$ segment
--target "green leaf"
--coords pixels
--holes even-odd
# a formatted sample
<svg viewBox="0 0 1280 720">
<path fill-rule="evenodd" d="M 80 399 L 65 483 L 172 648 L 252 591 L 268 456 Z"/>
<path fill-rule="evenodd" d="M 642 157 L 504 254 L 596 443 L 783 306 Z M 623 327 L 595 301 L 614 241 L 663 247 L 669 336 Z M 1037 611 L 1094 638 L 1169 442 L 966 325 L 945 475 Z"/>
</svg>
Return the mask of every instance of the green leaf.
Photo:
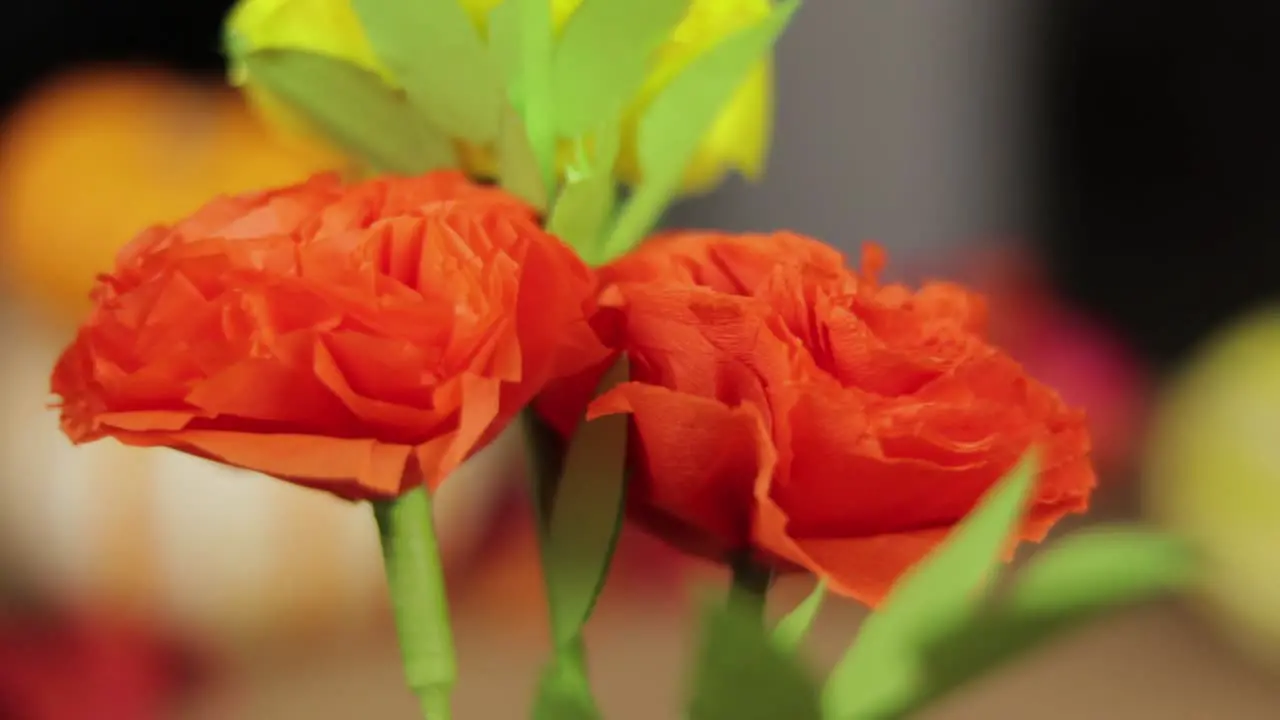
<svg viewBox="0 0 1280 720">
<path fill-rule="evenodd" d="M 517 0 L 519 13 L 519 66 L 521 74 L 519 82 L 519 111 L 524 121 L 531 147 L 546 186 L 555 187 L 557 142 L 552 70 L 553 54 L 553 32 L 550 3 L 545 0 Z"/>
<path fill-rule="evenodd" d="M 239 56 L 245 71 L 260 86 L 300 113 L 318 131 L 336 145 L 382 172 L 417 174 L 439 168 L 457 166 L 452 144 L 425 123 L 409 106 L 402 95 L 385 84 L 375 75 L 348 63 L 312 53 L 284 50 L 264 50 Z"/>
<path fill-rule="evenodd" d="M 892 715 L 910 715 L 941 697 L 1060 634 L 1120 606 L 1152 599 L 1186 586 L 1194 577 L 1197 562 L 1185 544 L 1173 537 L 1138 529 L 1114 529 L 1081 531 L 1042 551 L 1018 577 L 1009 593 L 991 609 L 921 649 L 925 678 L 921 692 L 903 701 Z"/>
<path fill-rule="evenodd" d="M 702 643 L 697 660 L 687 718 L 693 720 L 817 720 L 822 719 L 817 683 L 794 655 L 783 650 L 766 635 L 758 617 L 731 605 L 712 605 L 704 620 Z"/>
<path fill-rule="evenodd" d="M 641 89 L 654 54 L 685 14 L 690 0 L 585 0 L 568 20 L 555 49 L 553 71 L 557 128 L 561 137 L 577 137 L 589 131 L 604 119 L 621 115 L 625 106 Z"/>
<path fill-rule="evenodd" d="M 594 266 L 603 264 L 599 239 L 601 232 L 609 218 L 616 199 L 616 184 L 610 175 L 592 174 L 582 179 L 569 182 L 560 192 L 548 223 L 548 230 L 574 248 L 587 263 Z"/>
<path fill-rule="evenodd" d="M 778 622 L 773 631 L 773 638 L 781 647 L 791 650 L 798 648 L 815 620 L 822 606 L 826 593 L 825 582 L 819 581 L 812 592 L 795 608 Z"/>
<path fill-rule="evenodd" d="M 580 425 L 568 447 L 563 469 L 552 500 L 544 542 L 543 565 L 548 588 L 554 642 L 558 649 L 577 642 L 603 587 L 621 526 L 625 489 L 625 462 L 629 418 L 625 415 L 609 415 Z M 600 393 L 628 378 L 628 366 L 624 357 L 601 380 Z"/>
<path fill-rule="evenodd" d="M 523 410 L 521 415 L 526 447 L 531 498 L 540 542 L 544 550 L 550 519 L 550 512 L 563 470 L 567 443 L 557 430 L 541 420 L 534 409 L 530 407 Z"/>
<path fill-rule="evenodd" d="M 1063 539 L 1039 554 L 1021 573 L 1004 605 L 1007 610 L 1021 615 L 1054 616 L 1094 608 L 1105 608 L 1183 587 L 1193 580 L 1197 566 L 1195 555 L 1183 540 L 1170 535 L 1137 528 L 1101 528 L 1078 532 Z"/>
<path fill-rule="evenodd" d="M 501 186 L 531 204 L 540 211 L 546 210 L 548 200 L 548 191 L 524 125 L 514 109 L 508 104 L 504 104 L 503 122 L 497 146 L 498 161 Z"/>
<path fill-rule="evenodd" d="M 570 167 L 568 181 L 559 194 L 548 222 L 548 230 L 576 249 L 587 263 L 593 265 L 602 264 L 602 235 L 616 202 L 617 187 L 612 172 L 619 145 L 618 126 L 614 124 L 595 134 L 595 157 L 581 159 L 582 166 Z"/>
<path fill-rule="evenodd" d="M 521 49 L 520 5 L 524 0 L 506 0 L 491 11 L 488 20 L 488 44 L 505 82 L 507 98 L 517 112 L 523 113 L 523 79 Z"/>
<path fill-rule="evenodd" d="M 540 679 L 535 698 L 532 715 L 534 720 L 600 720 L 601 714 L 594 699 L 586 673 L 581 641 L 574 646 L 562 649 L 553 663 L 545 669 Z"/>
<path fill-rule="evenodd" d="M 881 610 L 867 618 L 855 642 L 833 670 L 824 689 L 823 704 L 827 720 L 898 717 L 894 711 L 927 692 L 927 679 L 920 650 L 976 617 L 1004 548 L 1023 514 L 1024 504 L 1038 473 L 1037 455 L 1032 452 L 983 498 L 975 510 L 962 521 L 943 544 L 900 580 Z"/>
<path fill-rule="evenodd" d="M 495 141 L 499 134 L 502 103 L 505 97 L 500 71 L 461 4 L 456 0 L 350 0 L 376 54 L 403 86 L 413 107 L 449 136 L 483 144 Z"/>
<path fill-rule="evenodd" d="M 768 53 L 799 7 L 799 0 L 787 0 L 776 7 L 770 16 L 756 25 L 737 32 L 694 60 L 660 92 L 641 119 L 638 134 L 638 151 L 642 180 L 620 215 L 611 233 L 608 248 L 610 257 L 626 252 L 655 227 L 661 215 L 678 191 L 684 174 L 701 141 L 713 124 L 718 114 L 764 54 Z"/>
</svg>

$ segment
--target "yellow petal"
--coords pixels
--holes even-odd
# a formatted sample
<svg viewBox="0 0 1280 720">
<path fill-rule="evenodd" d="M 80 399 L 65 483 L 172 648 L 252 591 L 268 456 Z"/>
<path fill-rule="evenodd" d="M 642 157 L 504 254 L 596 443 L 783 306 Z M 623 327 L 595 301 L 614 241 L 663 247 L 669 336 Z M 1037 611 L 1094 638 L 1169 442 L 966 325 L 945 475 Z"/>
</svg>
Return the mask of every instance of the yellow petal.
<svg viewBox="0 0 1280 720">
<path fill-rule="evenodd" d="M 693 157 L 684 177 L 683 190 L 688 193 L 704 192 L 717 185 L 731 169 L 755 179 L 762 172 L 772 128 L 772 60 L 766 58 L 751 72 L 719 115 Z M 624 140 L 618 163 L 618 175 L 626 182 L 634 183 L 640 180 L 636 151 L 636 132 L 640 119 L 650 103 L 688 64 L 734 33 L 751 26 L 768 17 L 773 7 L 769 0 L 694 0 L 685 19 L 677 26 L 670 40 L 660 48 L 656 62 L 639 96 L 624 120 Z"/>
<path fill-rule="evenodd" d="M 242 52 L 270 49 L 287 49 L 305 51 L 340 59 L 380 75 L 388 84 L 394 84 L 394 78 L 378 60 L 361 27 L 349 0 L 240 0 L 228 16 L 227 30 L 237 37 L 236 46 Z"/>
<path fill-rule="evenodd" d="M 483 32 L 487 32 L 487 24 L 490 13 L 507 0 L 458 0 L 471 17 L 477 28 Z M 581 4 L 582 0 L 549 0 L 551 6 L 553 27 L 556 32 L 560 31 L 569 18 Z"/>
</svg>

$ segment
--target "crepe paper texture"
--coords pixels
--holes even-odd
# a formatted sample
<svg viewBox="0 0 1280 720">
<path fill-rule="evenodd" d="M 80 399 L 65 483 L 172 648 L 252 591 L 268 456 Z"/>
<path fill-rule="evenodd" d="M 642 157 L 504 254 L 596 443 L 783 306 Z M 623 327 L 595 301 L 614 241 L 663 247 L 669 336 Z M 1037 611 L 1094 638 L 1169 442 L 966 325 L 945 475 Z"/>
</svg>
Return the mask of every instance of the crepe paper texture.
<svg viewBox="0 0 1280 720">
<path fill-rule="evenodd" d="M 61 400 L 62 427 L 75 443 L 110 436 L 129 445 L 166 446 L 356 499 L 388 499 L 423 483 L 432 489 L 500 432 L 547 382 L 562 374 L 575 373 L 609 355 L 587 326 L 594 284 L 590 271 L 571 250 L 539 227 L 533 209 L 499 189 L 477 186 L 453 171 L 407 178 L 389 178 L 348 185 L 331 176 L 318 176 L 298 185 L 216 200 L 176 224 L 148 229 L 121 252 L 114 269 L 97 283 L 95 308 L 55 367 L 51 387 Z"/>
<path fill-rule="evenodd" d="M 458 675 L 441 559 L 434 527 L 431 499 L 427 489 L 419 487 L 394 500 L 375 502 L 374 507 L 407 683 L 419 698 L 424 717 L 433 720 L 447 720 L 451 715 L 451 695 Z"/>
<path fill-rule="evenodd" d="M 624 516 L 679 551 L 731 567 L 732 587 L 704 616 L 685 715 L 692 720 L 864 720 L 907 717 L 1036 644 L 1112 608 L 1179 589 L 1195 574 L 1195 557 L 1173 539 L 1136 529 L 1084 532 L 1050 547 L 997 592 L 996 575 L 1023 543 L 1039 543 L 1063 516 L 1086 510 L 1096 483 L 1086 418 L 988 338 L 986 299 L 954 283 L 931 281 L 914 287 L 882 280 L 885 252 L 867 244 L 857 267 L 825 243 L 796 233 L 651 232 L 679 194 L 709 188 L 730 169 L 759 174 L 771 125 L 771 50 L 800 3 L 755 0 L 241 0 L 226 21 L 231 80 L 270 121 L 289 132 L 322 136 L 368 170 L 394 174 L 354 183 L 326 174 L 289 186 L 215 199 L 180 221 L 143 230 L 96 283 L 92 309 L 50 379 L 66 435 L 77 444 L 110 437 L 134 446 L 162 446 L 373 505 L 407 677 L 427 720 L 447 720 L 458 673 L 432 512 L 432 492 L 518 417 L 528 438 L 531 487 L 553 647 L 530 707 L 537 720 L 599 720 L 583 634 L 607 579 Z M 862 602 L 874 611 L 825 683 L 803 665 L 800 650 L 828 595 Z M 772 628 L 764 621 L 771 581 L 782 573 L 811 573 L 815 590 Z"/>
<path fill-rule="evenodd" d="M 652 238 L 625 257 L 600 269 L 601 313 L 593 323 L 604 342 L 631 359 L 631 380 L 590 401 L 586 416 L 628 415 L 632 426 L 628 516 L 684 552 L 727 563 L 745 552 L 778 572 L 811 571 L 833 592 L 877 607 L 900 576 L 937 546 L 1031 445 L 1043 446 L 1045 462 L 1018 539 L 1037 542 L 1064 515 L 1084 510 L 1095 485 L 1085 418 L 985 339 L 982 328 L 986 310 L 981 298 L 954 284 L 930 282 L 917 289 L 878 280 L 885 258 L 875 245 L 865 248 L 861 270 L 850 268 L 842 254 L 814 239 L 788 233 L 765 235 L 677 232 Z M 596 382 L 592 377 L 571 377 L 541 393 L 538 408 L 566 436 Z"/>
</svg>

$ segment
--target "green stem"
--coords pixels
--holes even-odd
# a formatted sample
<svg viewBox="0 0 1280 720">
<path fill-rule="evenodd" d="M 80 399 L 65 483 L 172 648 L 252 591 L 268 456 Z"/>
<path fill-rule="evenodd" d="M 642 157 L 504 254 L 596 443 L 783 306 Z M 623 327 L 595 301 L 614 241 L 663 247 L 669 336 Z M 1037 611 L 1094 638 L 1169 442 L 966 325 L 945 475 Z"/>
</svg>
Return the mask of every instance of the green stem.
<svg viewBox="0 0 1280 720">
<path fill-rule="evenodd" d="M 374 502 L 374 512 L 379 530 L 384 561 L 407 684 L 419 698 L 422 712 L 426 720 L 451 720 L 451 695 L 457 676 L 457 671 L 442 564 L 433 522 L 430 493 L 423 486 L 392 500 Z"/>
<path fill-rule="evenodd" d="M 774 578 L 771 570 L 746 557 L 739 557 L 730 561 L 731 573 L 731 584 L 729 596 L 729 602 L 756 617 L 763 623 L 767 594 Z"/>
</svg>

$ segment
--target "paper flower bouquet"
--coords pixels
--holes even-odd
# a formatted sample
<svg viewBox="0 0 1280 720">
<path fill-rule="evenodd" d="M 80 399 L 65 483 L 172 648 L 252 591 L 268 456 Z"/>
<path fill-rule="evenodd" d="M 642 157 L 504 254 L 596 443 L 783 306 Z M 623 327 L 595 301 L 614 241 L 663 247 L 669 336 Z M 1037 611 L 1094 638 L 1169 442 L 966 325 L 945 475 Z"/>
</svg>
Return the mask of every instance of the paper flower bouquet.
<svg viewBox="0 0 1280 720">
<path fill-rule="evenodd" d="M 212 201 L 178 223 L 143 230 L 95 285 L 94 308 L 52 373 L 64 430 L 75 443 L 108 437 L 135 446 L 163 446 L 370 505 L 379 528 L 408 684 L 430 720 L 448 719 L 457 669 L 431 510 L 432 493 L 508 425 L 521 423 L 527 439 L 554 650 L 531 705 L 534 718 L 598 718 L 582 633 L 605 580 L 619 525 L 626 518 L 690 554 L 732 568 L 732 586 L 707 611 L 699 655 L 690 662 L 690 702 L 671 714 L 700 720 L 775 718 L 843 720 L 904 717 L 1075 620 L 1177 586 L 1190 571 L 1183 548 L 1163 537 L 1126 529 L 1077 534 L 1049 548 L 999 590 L 991 580 L 1021 541 L 1040 541 L 1060 517 L 1085 510 L 1095 484 L 1086 419 L 984 338 L 985 300 L 944 281 L 912 288 L 882 280 L 885 253 L 869 244 L 856 264 L 818 240 L 791 233 L 654 232 L 665 209 L 679 194 L 710 188 L 728 171 L 760 172 L 769 134 L 772 46 L 799 7 L 749 0 L 243 0 L 227 20 L 231 79 L 281 132 L 322 139 L 350 158 L 349 173 Z M 827 593 L 876 608 L 841 662 L 824 678 L 805 668 L 797 649 Z M 769 628 L 762 612 L 772 578 L 783 573 L 811 573 L 817 585 L 812 597 Z"/>
</svg>

